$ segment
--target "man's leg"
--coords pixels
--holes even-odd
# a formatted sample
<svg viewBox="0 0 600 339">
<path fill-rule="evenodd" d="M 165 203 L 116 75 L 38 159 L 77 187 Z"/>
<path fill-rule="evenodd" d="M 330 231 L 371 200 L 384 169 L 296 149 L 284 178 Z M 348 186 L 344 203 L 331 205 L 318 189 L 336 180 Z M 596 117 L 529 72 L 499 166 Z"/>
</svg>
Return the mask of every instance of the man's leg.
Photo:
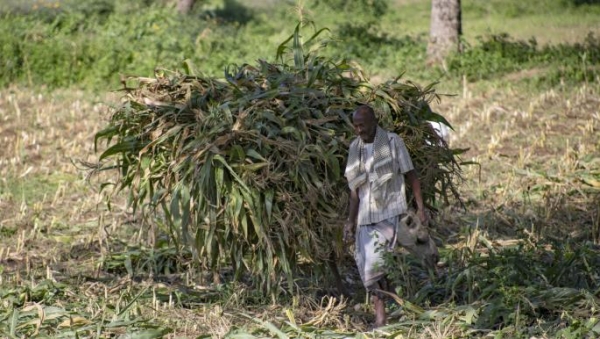
<svg viewBox="0 0 600 339">
<path fill-rule="evenodd" d="M 395 220 L 391 220 L 394 222 L 381 222 L 376 225 L 362 226 L 357 230 L 356 239 L 355 259 L 364 285 L 370 293 L 375 315 L 375 320 L 374 327 L 379 327 L 385 325 L 387 321 L 385 309 L 385 294 L 378 291 L 388 291 L 388 285 L 385 277 L 383 252 L 386 250 L 387 245 L 392 239 L 394 235 Z"/>
<path fill-rule="evenodd" d="M 373 305 L 375 316 L 374 328 L 380 327 L 386 325 L 387 321 L 387 317 L 385 309 L 385 305 L 384 294 L 376 290 L 371 292 L 372 293 L 371 298 Z M 380 281 L 377 284 L 379 289 L 384 291 L 385 290 Z"/>
</svg>

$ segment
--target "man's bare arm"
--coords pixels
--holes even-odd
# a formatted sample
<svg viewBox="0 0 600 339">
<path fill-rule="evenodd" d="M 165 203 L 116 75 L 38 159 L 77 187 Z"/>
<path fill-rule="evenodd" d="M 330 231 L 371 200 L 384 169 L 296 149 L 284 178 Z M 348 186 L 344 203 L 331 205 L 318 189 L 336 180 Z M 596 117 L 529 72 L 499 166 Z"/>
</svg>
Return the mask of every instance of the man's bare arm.
<svg viewBox="0 0 600 339">
<path fill-rule="evenodd" d="M 424 206 L 422 197 L 420 181 L 414 169 L 405 174 L 407 180 L 412 190 L 415 200 L 417 204 L 417 214 L 422 222 L 425 223 L 427 222 L 424 210 Z"/>
<path fill-rule="evenodd" d="M 349 210 L 349 215 L 347 220 L 344 226 L 344 241 L 350 240 L 351 234 L 355 230 L 356 226 L 358 213 L 359 199 L 358 194 L 356 190 L 352 190 L 350 193 Z"/>
<path fill-rule="evenodd" d="M 348 221 L 351 221 L 356 224 L 358 212 L 359 200 L 358 194 L 356 190 L 350 192 L 349 213 Z"/>
</svg>

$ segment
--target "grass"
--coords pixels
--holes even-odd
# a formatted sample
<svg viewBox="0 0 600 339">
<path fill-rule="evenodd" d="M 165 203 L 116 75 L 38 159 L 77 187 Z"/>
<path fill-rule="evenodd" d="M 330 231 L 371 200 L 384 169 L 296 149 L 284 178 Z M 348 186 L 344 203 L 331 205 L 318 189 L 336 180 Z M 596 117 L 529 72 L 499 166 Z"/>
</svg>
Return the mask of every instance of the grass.
<svg viewBox="0 0 600 339">
<path fill-rule="evenodd" d="M 535 67 L 472 83 L 459 76 L 440 83 L 441 91 L 457 95 L 445 97 L 434 107 L 453 124 L 452 147 L 470 148 L 463 160 L 479 162 L 480 166 L 465 166 L 465 181 L 460 188 L 468 210 L 450 206 L 437 214 L 434 232 L 442 242 L 441 257 L 447 264 L 444 277 L 431 286 L 422 281 L 408 257 L 399 265 L 398 276 L 403 279 L 402 307 L 391 303 L 392 324 L 376 333 L 366 331 L 371 316 L 351 263 L 343 269 L 349 285 L 356 287 L 356 299 L 340 301 L 318 285 L 324 282 L 317 275 L 298 282 L 299 292 L 275 303 L 243 283 L 212 284 L 212 276 L 192 265 L 193 254 L 171 248 L 156 238 L 151 247 L 142 221 L 126 207 L 126 194 L 117 195 L 109 206 L 95 181 L 88 183 L 81 162 L 94 162 L 93 135 L 105 125 L 109 106 L 118 102 L 118 94 L 67 89 L 48 90 L 16 84 L 0 90 L 0 256 L 0 332 L 2 337 L 149 337 L 180 338 L 240 336 L 253 337 L 337 337 L 456 338 L 481 337 L 592 338 L 598 336 L 598 246 L 600 242 L 600 110 L 600 83 L 596 80 L 537 87 L 526 79 L 543 70 Z M 526 15 L 502 17 L 489 12 L 490 28 L 500 30 L 502 22 L 510 35 L 551 43 L 571 41 L 597 28 L 592 21 L 594 10 L 577 9 L 559 16 Z M 396 1 L 404 10 L 393 14 L 407 22 L 402 34 L 421 34 L 426 32 L 427 1 Z M 488 17 L 465 13 L 466 38 L 486 33 Z M 555 37 L 552 30 L 573 25 L 575 34 L 561 30 Z M 385 26 L 397 22 L 385 16 Z M 229 271 L 221 274 L 227 283 Z M 467 9 L 475 3 L 464 2 Z M 493 293 L 484 287 L 493 286 Z"/>
<path fill-rule="evenodd" d="M 599 11 L 597 6 L 589 6 L 573 7 L 566 9 L 560 6 L 560 1 L 549 0 L 530 3 L 491 1 L 482 2 L 476 0 L 462 1 L 462 20 L 464 39 L 469 43 L 474 43 L 479 35 L 506 33 L 518 40 L 528 40 L 533 37 L 541 44 L 551 44 L 581 42 L 589 32 L 600 34 L 600 26 L 597 22 Z M 396 1 L 392 7 L 391 13 L 383 18 L 382 24 L 384 31 L 395 32 L 399 35 L 418 35 L 429 36 L 429 17 L 430 1 Z"/>
</svg>

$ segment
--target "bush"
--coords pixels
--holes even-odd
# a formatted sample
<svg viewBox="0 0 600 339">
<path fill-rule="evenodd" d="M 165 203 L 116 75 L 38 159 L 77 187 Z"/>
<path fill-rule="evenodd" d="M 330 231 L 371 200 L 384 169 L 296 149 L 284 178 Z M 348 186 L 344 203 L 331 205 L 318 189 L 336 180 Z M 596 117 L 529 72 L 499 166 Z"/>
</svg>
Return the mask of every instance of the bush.
<svg viewBox="0 0 600 339">
<path fill-rule="evenodd" d="M 533 80 L 539 85 L 547 84 L 552 85 L 565 81 L 574 83 L 595 80 L 600 72 L 597 66 L 600 65 L 600 42 L 591 32 L 586 38 L 583 43 L 551 45 L 540 48 L 534 38 L 528 41 L 515 41 L 506 34 L 496 35 L 484 38 L 478 38 L 479 43 L 474 46 L 467 46 L 464 53 L 451 56 L 448 60 L 448 72 L 450 76 L 466 76 L 468 80 L 474 81 L 485 79 L 491 79 L 508 73 L 532 68 L 547 69 Z"/>
<path fill-rule="evenodd" d="M 533 39 L 527 42 L 521 41 L 514 41 L 506 34 L 501 34 L 488 37 L 478 37 L 478 44 L 474 46 L 466 46 L 464 53 L 450 57 L 448 63 L 448 71 L 454 75 L 466 75 L 469 80 L 476 80 L 487 79 L 502 74 L 521 69 L 526 64 L 532 61 L 536 54 L 537 43 Z"/>
</svg>

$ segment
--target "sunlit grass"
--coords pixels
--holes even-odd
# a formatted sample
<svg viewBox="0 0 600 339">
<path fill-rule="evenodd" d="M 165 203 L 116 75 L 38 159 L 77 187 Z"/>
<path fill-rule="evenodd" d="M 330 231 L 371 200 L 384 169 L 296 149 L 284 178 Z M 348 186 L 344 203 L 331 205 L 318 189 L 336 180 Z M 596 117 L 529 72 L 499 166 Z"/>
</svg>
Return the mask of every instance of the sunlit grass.
<svg viewBox="0 0 600 339">
<path fill-rule="evenodd" d="M 582 41 L 590 32 L 600 36 L 600 24 L 598 20 L 600 10 L 595 6 L 566 9 L 561 9 L 557 1 L 545 1 L 550 8 L 545 8 L 543 4 L 524 3 L 525 11 L 519 12 L 517 2 L 513 1 L 504 2 L 498 1 L 482 2 L 478 0 L 462 1 L 462 22 L 464 39 L 469 43 L 475 43 L 477 36 L 506 33 L 518 40 L 527 40 L 534 38 L 541 44 L 573 43 Z M 383 18 L 382 25 L 385 31 L 395 31 L 398 36 L 411 35 L 419 35 L 428 36 L 430 19 L 430 1 L 396 1 L 390 8 L 390 13 Z"/>
</svg>

